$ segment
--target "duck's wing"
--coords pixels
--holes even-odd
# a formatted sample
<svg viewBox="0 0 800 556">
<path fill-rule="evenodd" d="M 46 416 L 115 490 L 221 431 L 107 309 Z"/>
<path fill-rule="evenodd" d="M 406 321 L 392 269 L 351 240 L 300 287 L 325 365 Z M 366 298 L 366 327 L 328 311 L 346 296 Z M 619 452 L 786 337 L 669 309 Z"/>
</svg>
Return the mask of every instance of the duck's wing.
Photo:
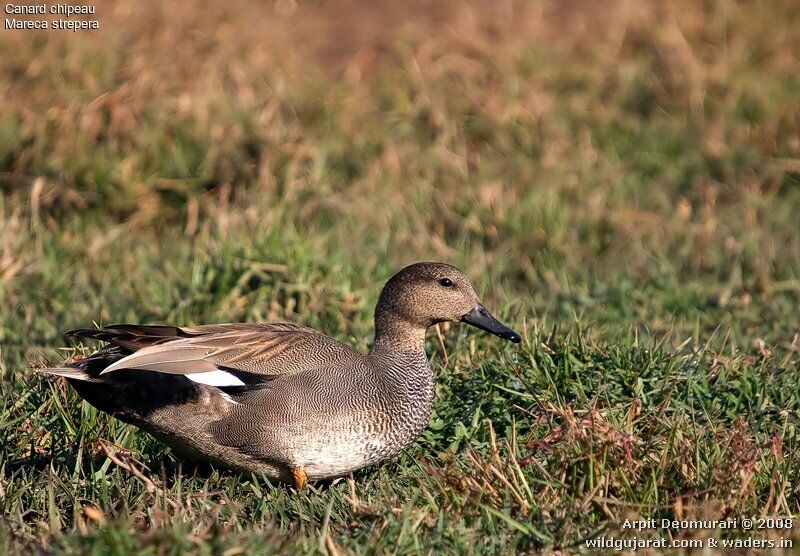
<svg viewBox="0 0 800 556">
<path fill-rule="evenodd" d="M 73 331 L 72 335 L 99 339 L 133 352 L 103 369 L 102 376 L 122 369 L 152 371 L 169 374 L 179 374 L 213 386 L 237 386 L 271 379 L 281 375 L 294 374 L 364 357 L 354 349 L 312 329 L 290 323 L 238 324 L 208 325 L 189 327 L 125 325 L 113 325 L 102 329 Z"/>
</svg>

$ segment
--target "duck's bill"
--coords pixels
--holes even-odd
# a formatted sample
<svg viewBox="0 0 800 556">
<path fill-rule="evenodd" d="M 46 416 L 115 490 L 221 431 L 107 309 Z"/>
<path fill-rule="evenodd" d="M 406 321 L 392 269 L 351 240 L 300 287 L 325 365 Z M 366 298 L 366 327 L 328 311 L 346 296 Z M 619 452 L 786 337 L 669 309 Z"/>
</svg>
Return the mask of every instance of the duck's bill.
<svg viewBox="0 0 800 556">
<path fill-rule="evenodd" d="M 516 332 L 499 322 L 482 304 L 478 303 L 471 311 L 461 317 L 461 321 L 472 325 L 480 329 L 484 330 L 504 339 L 517 343 L 521 342 L 521 337 Z"/>
</svg>

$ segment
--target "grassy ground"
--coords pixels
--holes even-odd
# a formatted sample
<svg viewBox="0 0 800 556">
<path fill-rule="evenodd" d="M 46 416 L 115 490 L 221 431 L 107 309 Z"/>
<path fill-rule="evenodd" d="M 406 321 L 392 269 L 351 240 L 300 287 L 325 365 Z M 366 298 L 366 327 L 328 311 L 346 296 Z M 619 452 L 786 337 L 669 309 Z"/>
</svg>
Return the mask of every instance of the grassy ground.
<svg viewBox="0 0 800 556">
<path fill-rule="evenodd" d="M 797 516 L 800 511 L 800 111 L 800 6 L 793 2 L 622 2 L 597 9 L 583 2 L 470 4 L 437 2 L 308 5 L 232 0 L 219 5 L 185 0 L 173 3 L 97 2 L 100 32 L 0 33 L 0 372 L 0 552 L 197 553 L 234 554 L 244 551 L 411 553 L 583 549 L 585 538 L 618 534 L 624 518 Z M 428 350 L 439 382 L 431 426 L 406 454 L 384 465 L 300 494 L 262 479 L 210 469 L 185 469 L 159 442 L 84 405 L 64 383 L 34 376 L 28 365 L 68 357 L 61 331 L 90 323 L 291 320 L 312 326 L 366 350 L 378 288 L 397 268 L 415 260 L 444 260 L 466 269 L 489 307 L 526 335 L 519 349 L 457 325 L 431 335 Z M 771 529 L 748 532 L 648 531 L 637 536 L 789 538 L 799 531 Z"/>
</svg>

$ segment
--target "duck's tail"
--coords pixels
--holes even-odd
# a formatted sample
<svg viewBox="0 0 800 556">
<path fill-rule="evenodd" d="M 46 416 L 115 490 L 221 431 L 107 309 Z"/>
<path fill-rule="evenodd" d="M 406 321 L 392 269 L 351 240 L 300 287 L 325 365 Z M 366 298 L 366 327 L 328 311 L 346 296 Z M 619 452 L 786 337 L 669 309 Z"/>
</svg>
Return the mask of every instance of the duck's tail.
<svg viewBox="0 0 800 556">
<path fill-rule="evenodd" d="M 72 380 L 95 383 L 106 382 L 99 376 L 106 367 L 127 355 L 130 352 L 118 346 L 113 346 L 104 348 L 87 357 L 70 359 L 61 366 L 56 367 L 34 368 L 33 370 L 37 372 L 49 375 L 63 377 Z"/>
<path fill-rule="evenodd" d="M 68 367 L 49 367 L 47 368 L 34 368 L 33 370 L 40 373 L 68 378 L 82 381 L 93 382 L 99 382 L 99 380 L 80 368 Z"/>
</svg>

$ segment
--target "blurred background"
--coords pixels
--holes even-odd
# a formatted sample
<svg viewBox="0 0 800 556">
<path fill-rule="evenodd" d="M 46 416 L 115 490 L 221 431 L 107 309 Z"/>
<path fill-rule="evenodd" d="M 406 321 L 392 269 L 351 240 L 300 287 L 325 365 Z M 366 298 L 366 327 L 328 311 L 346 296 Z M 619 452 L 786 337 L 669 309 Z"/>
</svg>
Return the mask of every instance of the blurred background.
<svg viewBox="0 0 800 556">
<path fill-rule="evenodd" d="M 382 282 L 401 266 L 417 260 L 445 260 L 465 269 L 491 306 L 519 327 L 579 321 L 609 341 L 639 332 L 672 341 L 722 339 L 743 350 L 774 349 L 797 354 L 800 325 L 800 59 L 800 4 L 793 2 L 677 1 L 558 2 L 346 1 L 311 2 L 231 0 L 221 3 L 182 0 L 177 2 L 95 2 L 100 31 L 4 31 L 0 36 L 0 363 L 4 367 L 54 352 L 62 330 L 85 323 L 295 319 L 363 345 L 370 332 L 372 308 Z"/>
<path fill-rule="evenodd" d="M 308 2 L 251 0 L 146 2 L 96 0 L 97 31 L 1 31 L 0 36 L 0 516 L 0 552 L 156 554 L 177 553 L 469 553 L 585 550 L 584 540 L 602 534 L 627 535 L 619 523 L 636 516 L 677 519 L 798 515 L 800 386 L 800 2 L 715 0 L 347 1 Z M 63 331 L 94 324 L 290 320 L 314 327 L 363 350 L 372 336 L 372 310 L 384 281 L 406 263 L 443 260 L 465 269 L 490 310 L 526 336 L 519 348 L 457 325 L 429 335 L 428 351 L 438 380 L 431 425 L 408 452 L 380 467 L 358 473 L 352 487 L 344 482 L 301 493 L 233 473 L 196 474 L 152 438 L 85 405 L 63 381 L 42 379 L 27 368 L 83 352 L 64 350 Z M 800 538 L 797 531 L 772 529 L 743 535 Z M 685 528 L 668 534 L 686 540 L 702 532 Z"/>
</svg>

